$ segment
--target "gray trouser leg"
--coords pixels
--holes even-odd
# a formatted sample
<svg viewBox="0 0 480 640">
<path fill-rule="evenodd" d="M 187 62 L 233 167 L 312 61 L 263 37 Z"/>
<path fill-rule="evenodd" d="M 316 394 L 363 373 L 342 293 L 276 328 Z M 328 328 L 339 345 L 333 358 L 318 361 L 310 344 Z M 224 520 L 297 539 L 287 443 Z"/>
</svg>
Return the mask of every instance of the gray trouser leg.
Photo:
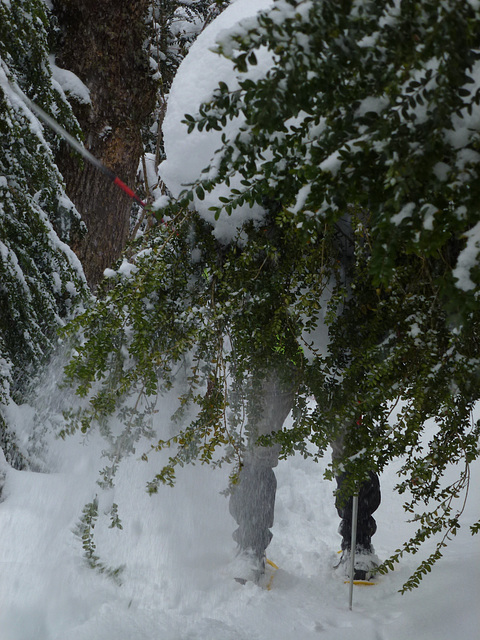
<svg viewBox="0 0 480 640">
<path fill-rule="evenodd" d="M 242 550 L 251 550 L 257 558 L 261 559 L 272 537 L 270 530 L 274 521 L 274 506 L 277 482 L 272 468 L 246 464 L 242 467 L 238 485 L 234 488 L 230 501 L 230 511 L 239 526 L 232 536 Z"/>
<path fill-rule="evenodd" d="M 256 444 L 258 437 L 279 431 L 291 409 L 293 401 L 293 394 L 291 390 L 285 391 L 281 386 L 276 375 L 271 372 L 263 382 L 258 414 L 254 424 L 249 424 L 247 429 L 249 441 L 243 465 L 240 471 L 238 484 L 233 487 L 229 506 L 230 512 L 238 524 L 238 528 L 232 535 L 242 551 L 251 551 L 261 560 L 272 537 L 270 529 L 274 521 L 274 508 L 277 483 L 273 469 L 278 463 L 280 445 L 274 444 L 267 447 Z"/>
</svg>

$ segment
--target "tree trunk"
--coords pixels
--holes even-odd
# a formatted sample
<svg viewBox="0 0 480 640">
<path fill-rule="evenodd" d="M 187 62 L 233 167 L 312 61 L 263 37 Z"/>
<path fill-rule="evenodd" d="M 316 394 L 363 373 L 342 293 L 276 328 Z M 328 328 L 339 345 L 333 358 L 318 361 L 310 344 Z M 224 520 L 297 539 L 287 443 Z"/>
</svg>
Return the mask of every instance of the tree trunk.
<svg viewBox="0 0 480 640">
<path fill-rule="evenodd" d="M 54 0 L 54 12 L 58 19 L 62 36 L 56 59 L 58 65 L 74 72 L 90 90 L 92 106 L 74 105 L 74 109 L 85 134 L 85 147 L 128 184 L 133 185 L 142 151 L 141 130 L 154 107 L 155 85 L 149 72 L 148 59 L 144 46 L 146 35 L 145 19 L 150 0 Z M 86 236 L 73 247 L 82 262 L 88 282 L 92 287 L 99 283 L 105 269 L 113 264 L 120 256 L 128 237 L 131 200 L 97 170 L 65 151 L 58 163 L 66 181 L 68 194 L 77 207 L 88 228 Z"/>
</svg>

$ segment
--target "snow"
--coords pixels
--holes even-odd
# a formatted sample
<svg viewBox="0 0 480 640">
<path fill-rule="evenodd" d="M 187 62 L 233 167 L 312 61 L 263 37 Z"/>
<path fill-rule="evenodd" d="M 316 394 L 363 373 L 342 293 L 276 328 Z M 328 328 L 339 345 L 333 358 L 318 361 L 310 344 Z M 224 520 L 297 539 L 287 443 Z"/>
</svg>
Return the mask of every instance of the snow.
<svg viewBox="0 0 480 640">
<path fill-rule="evenodd" d="M 415 202 L 410 202 L 403 206 L 399 213 L 391 217 L 391 221 L 395 224 L 399 224 L 405 219 L 410 217 L 415 209 Z"/>
<path fill-rule="evenodd" d="M 198 33 L 201 29 L 203 25 L 203 20 L 198 16 L 193 16 L 186 14 L 182 8 L 176 10 L 170 28 L 171 33 L 176 36 L 181 35 L 188 36 L 192 36 Z"/>
<path fill-rule="evenodd" d="M 421 214 L 423 217 L 423 227 L 429 230 L 433 230 L 434 224 L 434 216 L 439 213 L 438 208 L 428 203 L 427 203 L 422 206 L 421 210 Z"/>
<path fill-rule="evenodd" d="M 23 294 L 29 299 L 31 296 L 28 285 L 16 255 L 11 249 L 0 240 L 0 257 L 3 264 L 3 268 L 7 272 L 9 271 L 13 273 L 15 279 L 21 286 L 23 290 Z"/>
<path fill-rule="evenodd" d="M 389 2 L 388 7 L 389 7 L 385 12 L 384 16 L 381 17 L 379 21 L 379 26 L 382 28 L 386 26 L 392 26 L 396 23 L 396 19 L 400 16 L 401 9 L 400 4 L 400 0 L 393 0 L 393 7 Z"/>
<path fill-rule="evenodd" d="M 448 175 L 448 174 L 451 169 L 449 165 L 443 162 L 439 162 L 435 164 L 433 168 L 433 172 L 438 179 L 443 182 L 447 181 Z"/>
<path fill-rule="evenodd" d="M 154 202 L 152 206 L 155 211 L 157 211 L 167 207 L 171 200 L 167 197 L 169 196 L 161 195 L 154 201 Z"/>
<path fill-rule="evenodd" d="M 457 280 L 456 286 L 463 291 L 468 291 L 475 289 L 476 285 L 472 280 L 470 276 L 471 270 L 477 265 L 480 252 L 480 221 L 465 234 L 467 241 L 465 248 L 461 252 L 457 260 L 457 265 L 453 271 L 453 275 Z"/>
<path fill-rule="evenodd" d="M 201 103 L 210 99 L 221 78 L 229 78 L 228 86 L 231 91 L 238 87 L 234 79 L 233 64 L 230 60 L 213 52 L 217 39 L 240 20 L 245 19 L 270 6 L 273 0 L 238 0 L 231 5 L 203 31 L 191 47 L 175 76 L 169 97 L 166 115 L 163 125 L 163 129 L 166 159 L 160 166 L 159 171 L 161 179 L 176 198 L 186 185 L 197 180 L 213 158 L 216 150 L 222 146 L 221 139 L 222 132 L 212 131 L 194 131 L 188 135 L 186 126 L 180 124 L 186 114 L 196 115 Z M 194 205 L 199 212 L 214 228 L 214 235 L 221 241 L 228 242 L 234 237 L 242 224 L 248 220 L 262 220 L 263 210 L 259 207 L 246 206 L 236 209 L 232 215 L 222 214 L 217 221 L 209 208 L 219 204 L 219 198 L 228 194 L 229 190 L 219 187 L 202 200 L 195 197 Z M 242 117 L 228 122 L 224 132 L 229 137 L 234 137 L 243 123 Z M 271 58 L 264 52 L 257 56 L 258 64 L 250 73 L 258 75 Z M 240 187 L 238 180 L 233 179 L 231 187 Z"/>
<path fill-rule="evenodd" d="M 380 114 L 383 110 L 387 108 L 389 104 L 389 100 L 385 97 L 379 97 L 369 96 L 361 101 L 359 106 L 355 112 L 355 117 L 361 117 L 369 113 L 373 113 Z"/>
<path fill-rule="evenodd" d="M 329 172 L 335 176 L 338 172 L 341 167 L 342 159 L 339 151 L 335 151 L 329 156 L 318 166 L 321 171 Z"/>
<path fill-rule="evenodd" d="M 243 587 L 234 581 L 235 549 L 231 536 L 235 524 L 228 511 L 228 500 L 220 493 L 227 485 L 228 469 L 215 470 L 200 466 L 183 468 L 174 489 L 164 487 L 152 498 L 145 491 L 145 485 L 159 468 L 159 460 L 139 461 L 146 444 L 120 465 L 115 489 L 102 497 L 96 482 L 104 442 L 92 433 L 84 444 L 79 437 L 60 441 L 46 435 L 48 474 L 13 470 L 0 461 L 0 470 L 6 471 L 6 482 L 0 507 L 0 603 L 0 639 L 5 640 L 151 640 L 292 640 L 351 640 L 359 638 L 363 640 L 449 640 L 453 637 L 471 640 L 477 637 L 479 620 L 480 546 L 465 525 L 446 551 L 444 558 L 415 592 L 402 596 L 397 592 L 422 558 L 433 550 L 431 542 L 418 556 L 404 558 L 396 571 L 379 579 L 376 587 L 354 589 L 353 612 L 348 610 L 348 587 L 332 568 L 341 539 L 336 532 L 338 521 L 332 498 L 333 485 L 321 478 L 325 464 L 296 457 L 281 462 L 276 470 L 278 485 L 274 537 L 268 550 L 270 558 L 280 566 L 269 592 L 249 583 Z M 73 533 L 83 507 L 98 492 L 101 506 L 116 501 L 124 530 L 109 529 L 106 518 L 95 527 L 97 551 L 103 561 L 114 567 L 125 564 L 121 585 L 85 566 L 80 541 Z M 395 465 L 382 476 L 383 503 L 376 513 L 378 531 L 374 538 L 377 554 L 385 559 L 413 532 L 402 509 L 400 497 L 392 490 L 397 480 Z M 35 441 L 32 408 L 9 405 L 8 410 L 24 443 Z M 462 522 L 473 522 L 480 495 L 480 464 L 472 467 L 471 496 Z M 43 397 L 58 403 L 58 393 L 49 388 L 56 376 L 55 371 L 46 379 Z M 172 406 L 166 397 L 157 416 L 167 416 Z M 168 430 L 164 417 L 157 417 L 156 431 Z"/>
<path fill-rule="evenodd" d="M 13 109 L 17 111 L 22 112 L 28 121 L 32 133 L 38 137 L 42 145 L 46 148 L 49 148 L 43 136 L 43 129 L 40 123 L 30 110 L 22 99 L 20 89 L 13 81 L 10 81 L 10 75 L 7 67 L 4 62 L 0 58 L 0 86 Z"/>
<path fill-rule="evenodd" d="M 293 213 L 298 213 L 304 206 L 310 194 L 311 190 L 311 184 L 307 183 L 307 184 L 300 188 L 297 197 L 295 205 L 292 209 Z"/>
<path fill-rule="evenodd" d="M 88 88 L 80 79 L 77 75 L 70 71 L 59 67 L 55 64 L 55 55 L 50 55 L 49 58 L 50 67 L 52 72 L 53 80 L 57 82 L 61 89 L 61 90 L 81 103 L 86 104 L 91 104 L 90 92 Z"/>
<path fill-rule="evenodd" d="M 118 273 L 122 275 L 127 278 L 131 277 L 138 271 L 137 267 L 124 258 L 122 261 L 122 263 L 118 269 Z M 105 270 L 108 272 L 111 270 Z"/>
<path fill-rule="evenodd" d="M 480 88 L 480 62 L 476 60 L 468 74 L 470 79 L 462 88 L 470 93 L 470 98 L 464 98 L 465 107 L 458 112 L 452 115 L 452 128 L 445 132 L 445 139 L 451 144 L 454 149 L 463 149 L 468 146 L 472 138 L 472 132 L 480 130 L 480 106 L 471 99 Z"/>
</svg>

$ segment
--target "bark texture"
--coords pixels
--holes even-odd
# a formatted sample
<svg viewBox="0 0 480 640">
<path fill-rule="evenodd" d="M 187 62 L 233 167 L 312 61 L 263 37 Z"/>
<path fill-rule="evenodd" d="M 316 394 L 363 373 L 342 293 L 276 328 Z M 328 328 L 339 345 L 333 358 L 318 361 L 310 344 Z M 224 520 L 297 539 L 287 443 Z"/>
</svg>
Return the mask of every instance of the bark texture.
<svg viewBox="0 0 480 640">
<path fill-rule="evenodd" d="M 127 184 L 133 185 L 142 149 L 141 126 L 147 123 L 155 102 L 155 85 L 151 77 L 144 45 L 146 34 L 145 20 L 150 0 L 54 0 L 54 10 L 58 20 L 61 36 L 56 57 L 57 65 L 72 71 L 89 87 L 92 105 L 73 105 L 85 135 L 85 146 Z M 88 228 L 87 235 L 73 246 L 84 267 L 88 283 L 94 287 L 100 280 L 105 269 L 113 264 L 120 256 L 128 237 L 131 200 L 97 170 L 65 151 L 59 159 L 59 164 L 67 184 L 67 192 L 77 207 Z"/>
</svg>

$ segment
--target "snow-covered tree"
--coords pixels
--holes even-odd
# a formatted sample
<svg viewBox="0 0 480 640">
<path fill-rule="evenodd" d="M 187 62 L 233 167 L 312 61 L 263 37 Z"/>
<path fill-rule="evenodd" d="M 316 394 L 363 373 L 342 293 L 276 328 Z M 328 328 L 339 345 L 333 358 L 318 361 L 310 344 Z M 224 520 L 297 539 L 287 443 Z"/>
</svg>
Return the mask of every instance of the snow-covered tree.
<svg viewBox="0 0 480 640">
<path fill-rule="evenodd" d="M 53 7 L 57 25 L 54 47 L 56 64 L 74 73 L 84 84 L 89 100 L 73 96 L 72 104 L 84 134 L 86 147 L 127 184 L 133 184 L 143 149 L 141 131 L 154 107 L 155 87 L 145 45 L 149 0 L 106 0 L 99 2 L 88 0 L 54 0 Z M 82 163 L 67 150 L 59 157 L 59 166 L 66 181 L 68 194 L 80 213 L 87 227 L 87 233 L 74 247 L 81 261 L 89 284 L 95 286 L 102 277 L 104 269 L 116 262 L 125 246 L 129 233 L 131 200 L 92 166 Z"/>
<path fill-rule="evenodd" d="M 469 463 L 477 457 L 480 425 L 472 421 L 472 409 L 479 396 L 479 236 L 480 8 L 477 2 L 413 0 L 398 2 L 277 0 L 272 7 L 222 34 L 218 50 L 233 61 L 236 72 L 222 79 L 210 100 L 184 119 L 189 131 L 220 131 L 222 141 L 205 172 L 174 202 L 162 210 L 169 226 L 158 225 L 144 237 L 136 255 L 115 274 L 114 286 L 90 314 L 78 319 L 72 330 L 84 329 L 87 338 L 67 370 L 85 395 L 96 385 L 89 412 L 76 416 L 70 426 L 84 429 L 119 408 L 124 398 L 135 391 L 153 399 L 183 355 L 190 354 L 189 389 L 181 401 L 194 400 L 201 409 L 196 419 L 172 439 L 178 450 L 152 484 L 171 480 L 175 465 L 196 458 L 209 462 L 218 446 L 226 444 L 226 459 L 241 451 L 244 400 L 253 373 L 271 362 L 284 375 L 297 381 L 293 428 L 279 435 L 285 454 L 298 450 L 307 455 L 307 442 L 317 445 L 320 455 L 345 424 L 357 425 L 347 433 L 344 467 L 354 483 L 369 469 L 380 471 L 395 457 L 404 457 L 398 491 L 413 494 L 405 508 L 412 512 L 430 501 L 433 508 L 415 514 L 420 530 L 394 557 L 417 549 L 424 539 L 440 533 L 438 548 L 405 586 L 411 589 L 441 555 L 445 542 L 457 529 L 462 508 L 455 501 L 468 490 Z M 336 252 L 343 219 L 352 227 L 351 288 L 342 286 Z M 329 329 L 328 351 L 312 340 L 324 312 Z M 426 419 L 435 419 L 439 430 L 430 442 L 422 441 Z M 452 462 L 460 465 L 457 480 L 446 487 L 443 473 Z M 319 404 L 312 411 L 306 401 L 314 394 Z"/>
<path fill-rule="evenodd" d="M 72 94 L 72 105 L 81 125 L 87 148 L 126 183 L 133 187 L 140 162 L 145 177 L 145 190 L 138 184 L 142 197 L 148 198 L 156 185 L 150 157 L 161 157 L 162 147 L 159 127 L 165 108 L 165 98 L 175 71 L 190 45 L 216 8 L 217 3 L 212 0 L 193 2 L 181 0 L 120 0 L 98 2 L 90 0 L 52 0 L 56 24 L 54 49 L 56 63 L 72 72 L 84 83 L 88 99 Z M 102 278 L 104 269 L 112 266 L 119 258 L 129 238 L 132 209 L 131 200 L 93 167 L 81 164 L 68 150 L 59 157 L 59 165 L 67 184 L 67 191 L 87 226 L 87 234 L 73 246 L 83 265 L 89 284 L 95 287 Z M 146 160 L 143 154 L 145 149 L 150 155 Z"/>
<path fill-rule="evenodd" d="M 56 330 L 72 312 L 85 295 L 86 286 L 81 265 L 69 247 L 73 236 L 82 232 L 78 213 L 65 193 L 65 186 L 54 160 L 54 154 L 59 145 L 53 135 L 44 129 L 22 98 L 22 92 L 75 133 L 80 131 L 61 87 L 53 77 L 48 55 L 50 26 L 44 3 L 40 0 L 17 0 L 11 3 L 0 3 L 0 316 L 0 403 L 5 404 L 12 398 L 19 400 L 40 365 L 46 361 L 56 341 Z M 11 439 L 2 421 L 0 445 L 6 447 L 6 454 L 13 456 Z"/>
</svg>

